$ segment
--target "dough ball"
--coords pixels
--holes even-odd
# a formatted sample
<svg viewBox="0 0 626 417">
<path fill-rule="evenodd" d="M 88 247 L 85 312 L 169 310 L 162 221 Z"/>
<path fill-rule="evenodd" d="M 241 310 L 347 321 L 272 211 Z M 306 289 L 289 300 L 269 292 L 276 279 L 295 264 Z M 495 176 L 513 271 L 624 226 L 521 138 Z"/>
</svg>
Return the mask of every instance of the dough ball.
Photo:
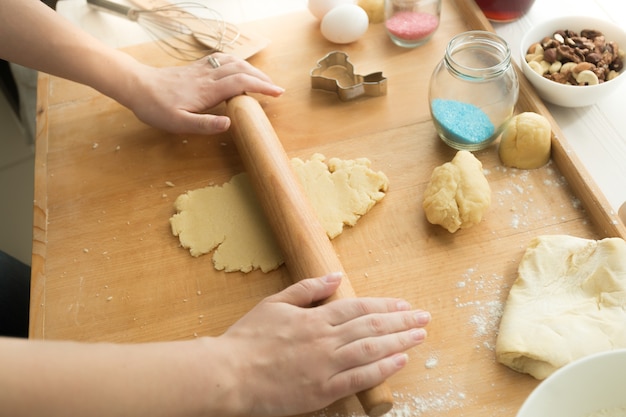
<svg viewBox="0 0 626 417">
<path fill-rule="evenodd" d="M 505 129 L 502 135 L 499 147 L 499 155 L 503 164 L 507 166 L 522 169 L 533 169 L 538 168 L 546 164 L 550 158 L 551 144 L 551 127 L 549 122 L 544 116 L 530 112 L 525 112 L 513 117 Z"/>
<path fill-rule="evenodd" d="M 529 374 L 538 379 L 544 379 L 558 369 L 575 360 L 590 354 L 626 347 L 626 242 L 619 238 L 607 238 L 600 240 L 587 239 L 566 235 L 545 235 L 534 238 L 529 245 L 519 265 L 517 278 L 510 290 L 500 323 L 495 351 L 497 361 L 516 371 Z"/>
<path fill-rule="evenodd" d="M 487 180 L 482 171 L 482 164 L 471 152 L 459 150 L 451 162 L 446 163 L 434 169 L 429 183 L 425 191 L 423 206 L 427 218 L 430 223 L 440 225 L 452 233 L 461 228 L 468 228 L 480 222 L 491 203 L 491 191 Z"/>
</svg>

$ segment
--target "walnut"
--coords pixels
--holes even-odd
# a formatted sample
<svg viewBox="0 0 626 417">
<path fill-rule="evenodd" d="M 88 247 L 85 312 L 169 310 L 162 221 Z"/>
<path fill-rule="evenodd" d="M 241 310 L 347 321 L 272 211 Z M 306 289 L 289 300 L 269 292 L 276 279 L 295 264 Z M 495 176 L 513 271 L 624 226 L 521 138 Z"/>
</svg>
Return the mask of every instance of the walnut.
<svg viewBox="0 0 626 417">
<path fill-rule="evenodd" d="M 597 76 L 597 77 L 600 83 L 607 79 L 608 74 L 608 70 L 606 68 L 602 67 L 595 67 L 590 70 Z"/>
<path fill-rule="evenodd" d="M 556 82 L 563 84 L 567 84 L 569 79 L 569 71 L 568 73 L 564 73 L 556 72 L 558 73 L 549 74 L 549 75 L 545 77 L 548 78 Z"/>
<path fill-rule="evenodd" d="M 611 52 L 613 57 L 613 59 L 615 59 L 619 57 L 619 47 L 617 43 L 613 41 L 609 41 L 611 42 L 606 43 L 606 50 Z"/>
<path fill-rule="evenodd" d="M 590 52 L 585 58 L 586 62 L 592 63 L 592 64 L 596 65 L 602 60 L 602 56 L 600 53 L 594 52 Z"/>
<path fill-rule="evenodd" d="M 604 46 L 606 43 L 605 37 L 602 35 L 594 38 L 593 41 L 595 48 L 596 51 L 601 52 L 604 47 Z"/>
<path fill-rule="evenodd" d="M 570 46 L 565 45 L 561 45 L 556 48 L 557 50 L 557 59 L 562 62 L 573 62 L 577 63 L 581 62 L 580 57 L 576 54 L 574 49 Z"/>
<path fill-rule="evenodd" d="M 590 29 L 583 29 L 581 32 L 581 36 L 585 37 L 592 40 L 599 36 L 603 36 L 601 31 Z"/>
<path fill-rule="evenodd" d="M 555 48 L 562 44 L 562 42 L 560 42 L 556 39 L 547 37 L 542 40 L 541 45 L 542 46 L 544 50 L 552 48 Z"/>
</svg>

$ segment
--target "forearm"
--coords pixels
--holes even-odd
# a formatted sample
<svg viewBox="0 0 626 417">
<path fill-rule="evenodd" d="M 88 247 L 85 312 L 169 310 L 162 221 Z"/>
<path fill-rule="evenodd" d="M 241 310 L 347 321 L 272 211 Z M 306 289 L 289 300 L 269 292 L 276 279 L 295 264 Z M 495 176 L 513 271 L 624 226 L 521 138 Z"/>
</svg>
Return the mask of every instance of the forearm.
<svg viewBox="0 0 626 417">
<path fill-rule="evenodd" d="M 45 415 L 49 417 L 60 416 L 131 416 L 136 417 L 233 415 L 237 405 L 232 374 L 225 370 L 228 366 L 215 339 L 207 338 L 183 342 L 169 342 L 129 345 L 79 343 L 4 339 L 0 339 L 0 416 L 22 416 Z"/>
<path fill-rule="evenodd" d="M 0 58 L 90 86 L 125 104 L 130 98 L 125 96 L 131 89 L 142 65 L 128 55 L 105 45 L 60 16 L 38 0 L 1 0 L 0 5 Z"/>
</svg>

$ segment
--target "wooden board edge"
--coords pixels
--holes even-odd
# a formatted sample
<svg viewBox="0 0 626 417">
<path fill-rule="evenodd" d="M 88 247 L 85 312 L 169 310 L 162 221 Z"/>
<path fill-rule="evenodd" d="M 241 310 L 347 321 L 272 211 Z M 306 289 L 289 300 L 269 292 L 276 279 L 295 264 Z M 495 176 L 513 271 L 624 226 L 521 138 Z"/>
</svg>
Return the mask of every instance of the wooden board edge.
<svg viewBox="0 0 626 417">
<path fill-rule="evenodd" d="M 521 111 L 531 111 L 542 115 L 550 121 L 553 130 L 552 151 L 552 159 L 568 182 L 574 194 L 578 198 L 594 224 L 599 228 L 602 235 L 608 237 L 620 237 L 626 240 L 626 227 L 617 213 L 612 207 L 602 192 L 572 149 L 560 128 L 545 105 L 532 86 L 525 77 L 517 64 L 513 63 L 520 83 L 520 88 L 517 108 Z M 494 28 L 477 5 L 474 0 L 452 0 L 461 16 L 465 16 L 469 29 L 489 31 L 495 33 Z"/>
<path fill-rule="evenodd" d="M 47 228 L 48 218 L 47 195 L 47 180 L 48 176 L 47 163 L 49 128 L 48 123 L 49 95 L 50 75 L 43 73 L 39 73 L 38 80 L 37 97 L 35 157 L 35 167 L 33 211 L 33 239 L 31 269 L 31 285 L 29 331 L 29 338 L 44 339 L 45 303 L 45 286 L 46 278 L 45 265 L 47 246 Z"/>
</svg>

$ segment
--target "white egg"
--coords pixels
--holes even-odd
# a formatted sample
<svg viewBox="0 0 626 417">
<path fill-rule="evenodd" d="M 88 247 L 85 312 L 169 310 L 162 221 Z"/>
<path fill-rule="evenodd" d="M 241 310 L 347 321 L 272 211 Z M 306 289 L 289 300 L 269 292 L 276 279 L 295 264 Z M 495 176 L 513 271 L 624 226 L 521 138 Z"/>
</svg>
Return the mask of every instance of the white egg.
<svg viewBox="0 0 626 417">
<path fill-rule="evenodd" d="M 320 20 L 332 9 L 337 6 L 343 4 L 354 4 L 356 0 L 308 0 L 308 9 L 314 16 Z"/>
<path fill-rule="evenodd" d="M 369 23 L 368 16 L 364 9 L 354 4 L 344 4 L 335 7 L 328 12 L 322 20 L 320 29 L 323 36 L 332 43 L 343 44 L 351 43 L 359 39 L 367 31 Z"/>
</svg>

